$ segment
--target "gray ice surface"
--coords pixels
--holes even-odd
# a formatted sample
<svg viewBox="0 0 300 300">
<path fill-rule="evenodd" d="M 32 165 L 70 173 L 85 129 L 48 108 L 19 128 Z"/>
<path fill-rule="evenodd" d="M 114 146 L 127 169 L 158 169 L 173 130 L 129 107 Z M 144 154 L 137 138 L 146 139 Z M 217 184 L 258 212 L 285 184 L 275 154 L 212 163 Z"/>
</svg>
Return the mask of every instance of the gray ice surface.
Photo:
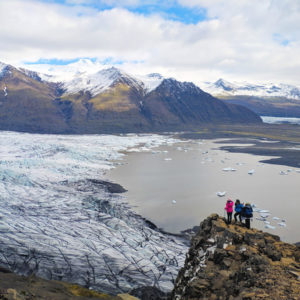
<svg viewBox="0 0 300 300">
<path fill-rule="evenodd" d="M 123 156 L 122 152 L 127 150 L 140 151 L 147 151 L 163 144 L 171 144 L 175 141 L 168 136 L 150 135 L 132 135 L 120 136 L 98 135 L 75 136 L 43 135 L 9 132 L 0 132 L 0 265 L 9 268 L 17 273 L 26 275 L 34 273 L 41 277 L 78 283 L 90 288 L 97 289 L 112 293 L 126 292 L 133 288 L 148 285 L 155 286 L 165 291 L 170 291 L 179 269 L 183 265 L 187 248 L 182 239 L 150 229 L 144 219 L 133 211 L 122 196 L 108 193 L 104 187 L 89 179 L 104 179 L 106 171 L 112 168 Z"/>
</svg>

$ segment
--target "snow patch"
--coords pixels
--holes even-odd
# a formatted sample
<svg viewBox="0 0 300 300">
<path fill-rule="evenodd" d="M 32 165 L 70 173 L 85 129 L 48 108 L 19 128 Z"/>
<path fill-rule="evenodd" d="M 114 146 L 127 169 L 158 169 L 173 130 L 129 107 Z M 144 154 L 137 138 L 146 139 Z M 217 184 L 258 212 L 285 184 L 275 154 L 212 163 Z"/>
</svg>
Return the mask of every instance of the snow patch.
<svg viewBox="0 0 300 300">
<path fill-rule="evenodd" d="M 143 82 L 146 93 L 149 93 L 157 88 L 161 83 L 164 79 L 164 77 L 157 73 L 153 73 L 151 74 L 145 75 L 141 75 L 135 76 L 142 82 Z"/>
<path fill-rule="evenodd" d="M 7 91 L 7 87 L 5 85 L 3 89 L 4 94 L 5 98 L 8 94 Z"/>
</svg>

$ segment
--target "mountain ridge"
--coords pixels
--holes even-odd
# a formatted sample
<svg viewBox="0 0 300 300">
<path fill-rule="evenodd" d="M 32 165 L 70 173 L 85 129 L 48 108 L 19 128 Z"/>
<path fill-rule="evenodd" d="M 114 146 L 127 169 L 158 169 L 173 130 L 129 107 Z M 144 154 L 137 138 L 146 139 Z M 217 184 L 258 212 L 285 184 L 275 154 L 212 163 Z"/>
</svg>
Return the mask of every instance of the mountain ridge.
<svg viewBox="0 0 300 300">
<path fill-rule="evenodd" d="M 84 72 L 75 74 L 71 80 L 66 82 L 58 81 L 54 77 L 32 71 L 3 64 L 0 79 L 0 129 L 47 133 L 110 133 L 166 131 L 192 129 L 204 123 L 236 123 L 241 122 L 260 123 L 261 119 L 251 111 L 235 105 L 226 104 L 206 93 L 194 84 L 190 82 L 181 82 L 171 78 L 164 78 L 158 74 L 151 74 L 142 81 L 116 68 L 109 68 L 90 74 Z"/>
</svg>

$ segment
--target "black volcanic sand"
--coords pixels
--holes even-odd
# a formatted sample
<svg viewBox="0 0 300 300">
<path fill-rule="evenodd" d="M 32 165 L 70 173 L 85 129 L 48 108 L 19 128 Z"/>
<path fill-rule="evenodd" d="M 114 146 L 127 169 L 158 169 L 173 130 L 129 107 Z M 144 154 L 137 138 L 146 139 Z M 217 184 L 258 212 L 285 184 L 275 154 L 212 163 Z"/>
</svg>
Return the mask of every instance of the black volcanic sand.
<svg viewBox="0 0 300 300">
<path fill-rule="evenodd" d="M 244 153 L 263 156 L 271 156 L 272 158 L 260 161 L 266 163 L 279 165 L 283 165 L 300 168 L 300 125 L 275 124 L 274 125 L 266 124 L 261 125 L 229 125 L 204 127 L 203 129 L 197 132 L 193 132 L 181 134 L 177 137 L 191 139 L 212 139 L 223 138 L 227 140 L 218 141 L 217 143 L 224 144 L 239 144 L 238 146 L 234 145 L 222 146 L 219 149 L 234 153 Z M 243 144 L 248 144 L 244 146 Z"/>
</svg>

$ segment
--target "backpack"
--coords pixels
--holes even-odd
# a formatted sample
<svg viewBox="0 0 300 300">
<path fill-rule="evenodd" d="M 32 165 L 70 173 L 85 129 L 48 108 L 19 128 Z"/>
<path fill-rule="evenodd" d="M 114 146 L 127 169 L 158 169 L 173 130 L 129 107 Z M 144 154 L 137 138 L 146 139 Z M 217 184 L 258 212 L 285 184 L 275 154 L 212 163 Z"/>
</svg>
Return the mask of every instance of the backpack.
<svg viewBox="0 0 300 300">
<path fill-rule="evenodd" d="M 251 206 L 247 205 L 243 208 L 243 216 L 247 218 L 249 218 L 253 217 L 253 213 L 252 213 L 253 211 Z"/>
</svg>

